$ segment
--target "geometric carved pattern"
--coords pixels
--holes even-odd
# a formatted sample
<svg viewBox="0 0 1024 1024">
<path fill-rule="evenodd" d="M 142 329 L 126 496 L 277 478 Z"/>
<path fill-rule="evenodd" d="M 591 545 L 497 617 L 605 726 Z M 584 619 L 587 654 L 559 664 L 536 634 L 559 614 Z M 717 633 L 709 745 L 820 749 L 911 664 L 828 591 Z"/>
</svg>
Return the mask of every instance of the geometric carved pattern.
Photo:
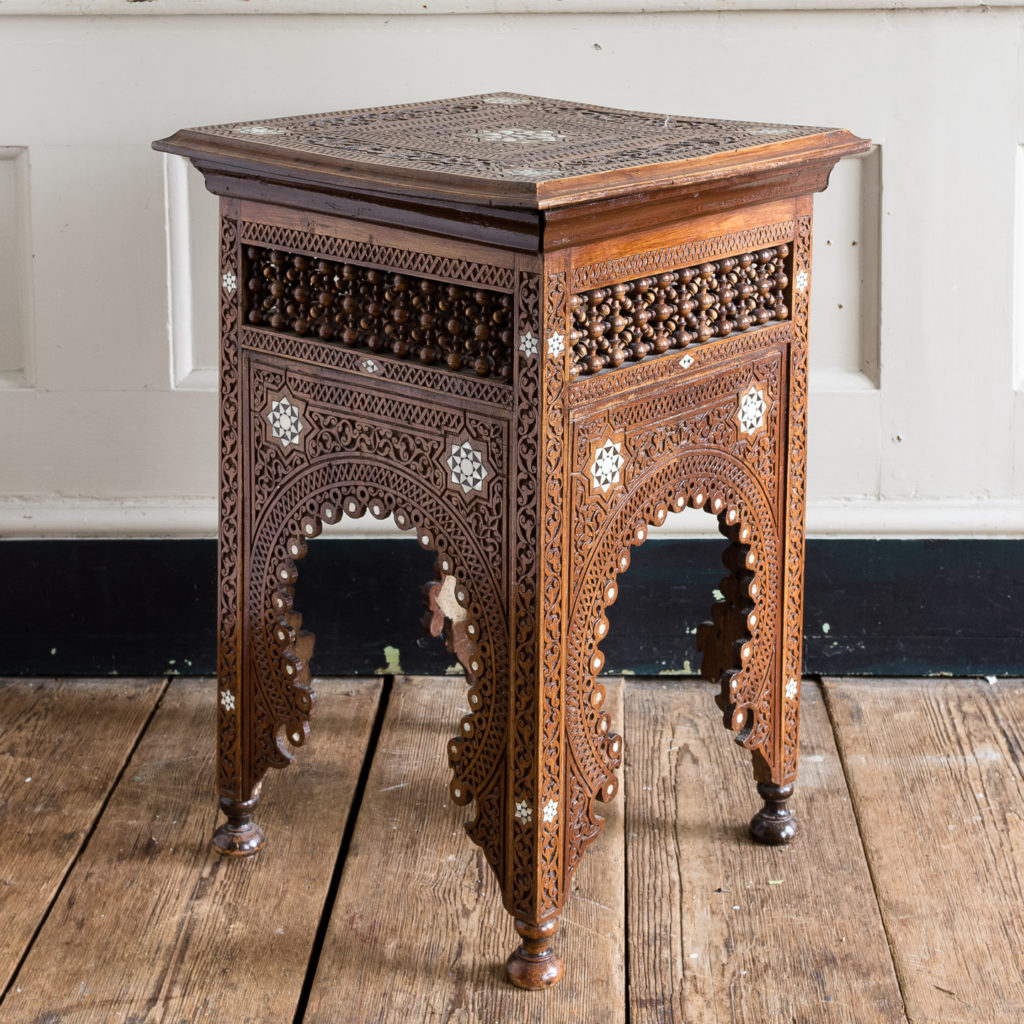
<svg viewBox="0 0 1024 1024">
<path fill-rule="evenodd" d="M 358 350 L 310 338 L 300 338 L 271 331 L 241 328 L 241 345 L 250 351 L 295 358 L 327 368 L 354 371 L 373 376 L 383 376 L 392 381 L 428 390 L 438 396 L 461 398 L 509 410 L 512 406 L 512 389 L 502 381 L 493 378 L 482 379 L 473 374 L 455 373 L 439 367 L 431 367 L 409 361 L 362 356 Z"/>
<path fill-rule="evenodd" d="M 290 402 L 286 395 L 272 401 L 270 411 L 267 416 L 271 427 L 271 435 L 280 441 L 286 449 L 290 444 L 299 445 L 299 436 L 303 428 L 298 408 Z"/>
<path fill-rule="evenodd" d="M 621 454 L 621 443 L 608 439 L 596 449 L 591 467 L 589 471 L 595 487 L 607 494 L 610 488 L 620 482 L 620 471 L 625 461 Z"/>
<path fill-rule="evenodd" d="M 484 94 L 434 102 L 279 118 L 257 123 L 215 125 L 193 130 L 199 134 L 224 137 L 243 133 L 267 148 L 284 148 L 293 153 L 310 153 L 358 163 L 508 181 L 547 180 L 649 164 L 669 162 L 821 133 L 820 128 L 703 119 L 614 109 L 519 94 Z"/>
<path fill-rule="evenodd" d="M 785 221 L 743 230 L 735 233 L 707 238 L 692 242 L 625 255 L 575 267 L 572 276 L 572 288 L 575 293 L 620 281 L 688 266 L 730 255 L 757 250 L 792 240 L 794 236 L 794 225 L 792 221 Z"/>
<path fill-rule="evenodd" d="M 764 386 L 758 387 L 757 383 L 751 383 L 747 390 L 740 395 L 739 406 L 736 416 L 742 434 L 755 435 L 764 425 L 764 417 L 767 410 L 767 406 L 764 395 Z"/>
<path fill-rule="evenodd" d="M 507 292 L 512 291 L 513 275 L 511 268 L 368 242 L 358 241 L 254 221 L 244 221 L 241 226 L 243 243 L 254 243 L 261 246 L 383 269 L 398 270 L 437 280 L 484 287 Z"/>
<path fill-rule="evenodd" d="M 466 441 L 461 444 L 450 444 L 451 453 L 446 461 L 451 473 L 452 483 L 462 488 L 463 493 L 467 494 L 471 491 L 481 492 L 483 485 L 483 481 L 488 475 L 488 470 L 484 464 L 481 452 L 472 446 L 472 442 Z"/>
</svg>

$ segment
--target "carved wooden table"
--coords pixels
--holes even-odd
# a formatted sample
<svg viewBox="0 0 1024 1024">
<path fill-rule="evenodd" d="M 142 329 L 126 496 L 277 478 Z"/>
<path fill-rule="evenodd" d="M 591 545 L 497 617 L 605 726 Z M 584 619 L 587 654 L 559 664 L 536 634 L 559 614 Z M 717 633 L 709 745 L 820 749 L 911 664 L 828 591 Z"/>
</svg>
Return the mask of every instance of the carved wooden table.
<svg viewBox="0 0 1024 1024">
<path fill-rule="evenodd" d="M 796 776 L 802 618 L 811 199 L 840 157 L 866 149 L 867 142 L 842 131 L 640 114 L 507 93 L 180 131 L 155 148 L 190 157 L 221 201 L 220 282 L 219 792 L 228 819 L 213 840 L 223 854 L 255 854 L 264 838 L 252 818 L 265 770 L 286 765 L 309 735 L 311 642 L 293 605 L 299 561 L 324 525 L 345 516 L 391 518 L 437 555 L 427 624 L 445 638 L 466 672 L 469 709 L 448 746 L 453 801 L 476 806 L 467 830 L 496 874 L 523 943 L 508 960 L 511 981 L 530 989 L 556 983 L 563 968 L 551 945 L 572 873 L 602 824 L 594 803 L 614 797 L 624 746 L 603 708 L 601 644 L 629 553 L 672 511 L 691 507 L 714 514 L 727 541 L 722 598 L 698 633 L 703 675 L 719 684 L 724 724 L 751 753 L 763 805 L 750 828 L 760 842 L 785 843 L 796 833 L 788 802 Z"/>
</svg>

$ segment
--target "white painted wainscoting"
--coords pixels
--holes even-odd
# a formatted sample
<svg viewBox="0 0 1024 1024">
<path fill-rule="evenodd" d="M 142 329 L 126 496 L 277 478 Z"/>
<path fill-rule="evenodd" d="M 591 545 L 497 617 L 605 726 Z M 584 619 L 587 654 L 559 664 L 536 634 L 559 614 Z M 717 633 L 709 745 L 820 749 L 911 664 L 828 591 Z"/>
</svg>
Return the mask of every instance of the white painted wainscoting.
<svg viewBox="0 0 1024 1024">
<path fill-rule="evenodd" d="M 814 2 L 810 0 L 647 2 L 642 14 L 623 0 L 448 0 L 441 3 L 239 0 L 0 0 L 0 485 L 0 534 L 7 536 L 195 536 L 215 533 L 216 202 L 186 162 L 150 151 L 150 141 L 185 126 L 510 89 L 636 109 L 845 127 L 875 141 L 868 155 L 841 163 L 815 209 L 809 531 L 814 535 L 936 536 L 1015 535 L 1024 523 L 1024 4 L 925 3 Z M 705 528 L 704 516 L 674 519 L 670 533 Z M 343 527 L 351 537 L 368 531 L 362 520 Z"/>
</svg>

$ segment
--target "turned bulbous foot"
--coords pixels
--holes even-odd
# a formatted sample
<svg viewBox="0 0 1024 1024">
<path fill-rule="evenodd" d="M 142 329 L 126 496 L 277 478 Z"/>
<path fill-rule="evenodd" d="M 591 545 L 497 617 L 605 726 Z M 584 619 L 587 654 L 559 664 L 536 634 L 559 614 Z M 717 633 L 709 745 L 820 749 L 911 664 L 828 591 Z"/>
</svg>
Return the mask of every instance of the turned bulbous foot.
<svg viewBox="0 0 1024 1024">
<path fill-rule="evenodd" d="M 765 804 L 751 821 L 749 831 L 752 838 L 761 844 L 777 846 L 789 843 L 797 834 L 797 824 L 792 812 L 787 805 L 794 789 L 793 785 L 779 786 L 768 783 L 757 783 L 757 789 Z"/>
<path fill-rule="evenodd" d="M 529 990 L 538 990 L 551 987 L 561 980 L 564 970 L 563 963 L 550 947 L 550 942 L 558 927 L 558 919 L 551 919 L 538 925 L 533 925 L 516 918 L 514 925 L 523 941 L 507 960 L 507 974 L 510 981 L 518 987 Z"/>
<path fill-rule="evenodd" d="M 243 857 L 255 855 L 264 846 L 265 838 L 261 828 L 252 821 L 252 814 L 260 800 L 258 794 L 248 801 L 238 802 L 223 797 L 219 800 L 221 808 L 229 819 L 216 830 L 211 843 L 217 852 L 225 856 Z"/>
</svg>

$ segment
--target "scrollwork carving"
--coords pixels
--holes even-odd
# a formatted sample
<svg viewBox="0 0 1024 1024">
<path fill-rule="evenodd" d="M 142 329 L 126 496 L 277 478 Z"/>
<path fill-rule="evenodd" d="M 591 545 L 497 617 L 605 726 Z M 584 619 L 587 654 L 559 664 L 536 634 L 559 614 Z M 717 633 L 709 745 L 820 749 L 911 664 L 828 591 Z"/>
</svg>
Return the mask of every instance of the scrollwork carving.
<svg viewBox="0 0 1024 1024">
<path fill-rule="evenodd" d="M 241 539 L 239 403 L 239 314 L 237 293 L 224 288 L 220 295 L 220 336 L 221 340 L 219 409 L 220 425 L 218 565 L 218 676 L 220 692 L 229 696 L 218 703 L 218 786 L 221 794 L 244 800 L 245 777 L 237 718 L 242 713 L 243 687 L 239 653 L 242 626 L 238 616 L 241 568 L 239 558 Z M 238 227 L 234 207 L 225 202 L 221 212 L 220 241 L 220 268 L 223 275 L 236 273 L 239 265 Z"/>
</svg>

